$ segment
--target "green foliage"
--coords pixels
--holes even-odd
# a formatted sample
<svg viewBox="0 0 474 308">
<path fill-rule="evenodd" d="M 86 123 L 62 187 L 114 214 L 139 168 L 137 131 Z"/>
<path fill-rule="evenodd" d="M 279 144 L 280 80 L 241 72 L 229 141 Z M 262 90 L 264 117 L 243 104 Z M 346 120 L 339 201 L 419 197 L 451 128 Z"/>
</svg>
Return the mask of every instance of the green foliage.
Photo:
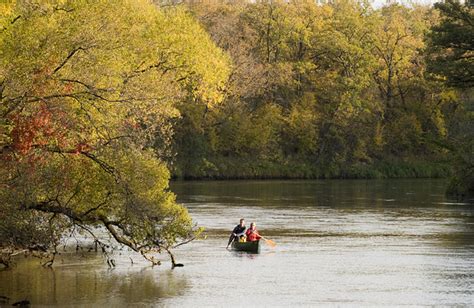
<svg viewBox="0 0 474 308">
<path fill-rule="evenodd" d="M 461 199 L 474 195 L 474 102 L 472 98 L 472 89 L 468 90 L 464 90 L 466 97 L 463 104 L 459 104 L 452 120 L 457 122 L 451 127 L 451 131 L 456 132 L 449 136 L 446 141 L 437 143 L 440 147 L 448 149 L 451 161 L 454 167 L 454 173 L 447 191 L 449 194 L 453 194 Z"/>
<path fill-rule="evenodd" d="M 453 108 L 458 102 L 443 82 L 426 77 L 425 51 L 426 47 L 426 33 L 439 21 L 436 11 L 428 7 L 392 5 L 375 10 L 366 2 L 342 0 L 320 5 L 310 1 L 263 1 L 234 4 L 215 3 L 189 5 L 217 44 L 229 54 L 233 62 L 225 99 L 219 107 L 211 109 L 180 108 L 183 118 L 177 122 L 173 148 L 178 154 L 174 163 L 176 175 L 187 178 L 212 177 L 359 177 L 361 173 L 377 177 L 422 176 L 439 173 L 433 171 L 421 172 L 413 167 L 403 167 L 408 160 L 419 166 L 419 160 L 426 160 L 436 167 L 436 162 L 446 160 L 446 151 L 431 145 L 427 140 L 447 140 L 456 117 Z M 380 167 L 384 163 L 400 167 L 400 172 Z"/>
<path fill-rule="evenodd" d="M 13 1 L 2 7 L 0 41 L 1 157 L 0 212 L 9 218 L 0 220 L 0 249 L 34 249 L 39 245 L 45 250 L 53 249 L 73 229 L 79 229 L 93 237 L 103 248 L 107 246 L 96 236 L 97 230 L 106 230 L 120 244 L 125 245 L 147 257 L 148 253 L 168 251 L 179 242 L 192 239 L 198 232 L 185 208 L 175 202 L 174 196 L 168 189 L 169 172 L 162 159 L 168 156 L 173 121 L 180 115 L 175 105 L 182 102 L 211 108 L 222 100 L 222 90 L 228 78 L 228 57 L 213 44 L 206 32 L 184 9 L 174 8 L 162 10 L 144 0 L 76 1 Z"/>
<path fill-rule="evenodd" d="M 450 152 L 450 157 L 453 163 L 455 171 L 447 191 L 461 198 L 474 194 L 474 123 L 473 90 L 474 62 L 473 58 L 474 48 L 474 10 L 471 5 L 449 0 L 442 3 L 438 3 L 434 6 L 440 13 L 440 23 L 433 26 L 427 38 L 429 43 L 428 56 L 428 70 L 431 78 L 443 81 L 454 89 L 447 90 L 442 99 L 449 112 L 451 123 L 446 140 L 437 141 L 436 143 Z"/>
<path fill-rule="evenodd" d="M 472 88 L 474 84 L 474 63 L 473 59 L 474 45 L 474 8 L 467 2 L 463 5 L 460 1 L 448 0 L 447 1 L 436 3 L 434 8 L 438 9 L 441 15 L 441 22 L 433 27 L 428 37 L 430 44 L 429 68 L 431 72 L 438 75 L 443 78 L 446 78 L 448 85 L 460 88 Z"/>
</svg>

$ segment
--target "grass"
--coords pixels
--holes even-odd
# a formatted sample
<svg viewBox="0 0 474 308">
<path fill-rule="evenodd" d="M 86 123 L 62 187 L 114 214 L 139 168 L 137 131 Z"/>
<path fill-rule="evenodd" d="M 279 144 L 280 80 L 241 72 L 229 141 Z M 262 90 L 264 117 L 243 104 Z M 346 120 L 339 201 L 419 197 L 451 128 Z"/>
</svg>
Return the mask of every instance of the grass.
<svg viewBox="0 0 474 308">
<path fill-rule="evenodd" d="M 278 162 L 267 160 L 259 160 L 245 159 L 240 157 L 222 158 L 215 159 L 193 164 L 192 168 L 179 168 L 174 174 L 174 178 L 189 179 L 366 179 L 389 178 L 444 178 L 451 175 L 451 168 L 446 163 L 442 163 L 422 161 L 412 161 L 390 160 L 380 161 L 370 164 L 356 163 L 358 164 L 343 164 L 337 165 L 317 164 L 306 161 L 290 161 Z"/>
</svg>

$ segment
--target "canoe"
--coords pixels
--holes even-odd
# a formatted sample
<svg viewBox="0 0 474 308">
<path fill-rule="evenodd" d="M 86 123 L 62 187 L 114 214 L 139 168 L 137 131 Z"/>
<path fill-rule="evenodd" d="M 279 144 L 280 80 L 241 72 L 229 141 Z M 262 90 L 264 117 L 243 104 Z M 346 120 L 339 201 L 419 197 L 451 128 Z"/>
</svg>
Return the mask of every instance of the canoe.
<svg viewBox="0 0 474 308">
<path fill-rule="evenodd" d="M 234 241 L 232 244 L 232 248 L 235 250 L 239 251 L 243 251 L 253 253 L 259 253 L 260 249 L 260 241 L 246 242 L 240 242 Z"/>
</svg>

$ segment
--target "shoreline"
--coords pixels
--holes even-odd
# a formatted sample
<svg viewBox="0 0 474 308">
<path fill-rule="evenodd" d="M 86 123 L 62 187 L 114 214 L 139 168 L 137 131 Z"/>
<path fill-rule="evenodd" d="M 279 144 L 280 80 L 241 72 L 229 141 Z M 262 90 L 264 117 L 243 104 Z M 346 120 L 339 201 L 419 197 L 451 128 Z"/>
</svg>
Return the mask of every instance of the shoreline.
<svg viewBox="0 0 474 308">
<path fill-rule="evenodd" d="M 210 168 L 189 168 L 180 167 L 180 169 L 187 171 L 172 170 L 171 181 L 201 181 L 218 180 L 222 181 L 231 180 L 313 180 L 336 179 L 420 179 L 439 178 L 448 179 L 453 176 L 453 172 L 450 166 L 445 163 L 436 162 L 432 163 L 424 162 L 390 162 L 384 161 L 371 164 L 357 164 L 341 166 L 327 166 L 313 165 L 303 162 L 276 163 L 268 161 L 246 162 L 238 160 L 230 160 L 226 162 L 207 163 L 211 164 Z"/>
</svg>

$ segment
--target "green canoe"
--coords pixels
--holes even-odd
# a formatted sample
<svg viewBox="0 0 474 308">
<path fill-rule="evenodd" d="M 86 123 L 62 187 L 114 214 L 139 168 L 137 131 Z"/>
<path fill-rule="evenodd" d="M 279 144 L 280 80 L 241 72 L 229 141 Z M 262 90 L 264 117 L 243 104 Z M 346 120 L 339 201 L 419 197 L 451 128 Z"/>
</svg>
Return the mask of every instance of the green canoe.
<svg viewBox="0 0 474 308">
<path fill-rule="evenodd" d="M 232 244 L 232 248 L 235 250 L 239 251 L 243 251 L 253 253 L 259 253 L 260 249 L 260 241 L 246 242 L 238 242 L 234 241 Z"/>
</svg>

